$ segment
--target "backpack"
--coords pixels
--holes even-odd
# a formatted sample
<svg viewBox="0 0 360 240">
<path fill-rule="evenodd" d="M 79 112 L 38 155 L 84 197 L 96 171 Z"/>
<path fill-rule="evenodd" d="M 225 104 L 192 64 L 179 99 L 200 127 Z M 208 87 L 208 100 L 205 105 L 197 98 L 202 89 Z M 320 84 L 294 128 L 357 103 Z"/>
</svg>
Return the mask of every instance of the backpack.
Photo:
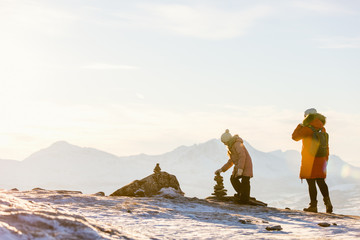
<svg viewBox="0 0 360 240">
<path fill-rule="evenodd" d="M 314 154 L 315 157 L 326 157 L 328 154 L 328 143 L 329 137 L 328 133 L 327 133 L 321 129 L 318 130 L 313 127 L 314 126 L 309 126 L 309 127 L 313 132 L 311 147 L 310 151 Z"/>
</svg>

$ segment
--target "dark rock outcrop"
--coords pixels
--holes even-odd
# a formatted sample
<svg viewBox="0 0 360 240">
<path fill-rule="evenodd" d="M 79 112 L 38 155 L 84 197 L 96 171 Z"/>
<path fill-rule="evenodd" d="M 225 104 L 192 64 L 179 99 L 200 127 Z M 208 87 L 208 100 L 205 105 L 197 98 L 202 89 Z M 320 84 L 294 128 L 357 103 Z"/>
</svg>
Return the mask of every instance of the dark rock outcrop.
<svg viewBox="0 0 360 240">
<path fill-rule="evenodd" d="M 322 227 L 328 227 L 332 225 L 326 222 L 322 222 L 317 224 Z"/>
<path fill-rule="evenodd" d="M 105 196 L 105 193 L 101 191 L 99 192 L 98 192 L 92 195 L 99 196 Z"/>
<path fill-rule="evenodd" d="M 37 187 L 38 188 L 33 188 L 32 191 L 41 192 L 55 192 L 59 194 L 82 194 L 82 192 L 81 191 L 65 190 L 50 190 Z"/>
<path fill-rule="evenodd" d="M 140 197 L 157 195 L 162 188 L 169 188 L 169 187 L 173 188 L 183 195 L 184 194 L 180 188 L 180 186 L 176 176 L 170 174 L 166 172 L 159 172 L 150 175 L 140 180 L 136 180 L 129 184 L 115 191 L 114 193 L 110 194 L 110 196 L 127 196 L 136 197 L 136 196 Z"/>
<path fill-rule="evenodd" d="M 265 229 L 268 231 L 281 231 L 282 229 L 281 225 L 276 225 L 274 226 L 267 226 Z"/>
<path fill-rule="evenodd" d="M 82 194 L 82 192 L 80 191 L 64 190 L 55 190 L 56 193 L 61 194 Z"/>
</svg>

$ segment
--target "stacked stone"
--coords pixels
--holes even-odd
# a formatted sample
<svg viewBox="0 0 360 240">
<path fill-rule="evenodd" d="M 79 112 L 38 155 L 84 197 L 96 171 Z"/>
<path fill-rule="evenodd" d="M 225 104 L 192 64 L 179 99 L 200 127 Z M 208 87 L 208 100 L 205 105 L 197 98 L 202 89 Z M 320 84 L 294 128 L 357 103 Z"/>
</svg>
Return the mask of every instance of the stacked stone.
<svg viewBox="0 0 360 240">
<path fill-rule="evenodd" d="M 214 187 L 214 193 L 211 194 L 215 196 L 218 198 L 221 198 L 227 195 L 227 191 L 224 187 L 223 182 L 223 177 L 219 174 L 221 173 L 219 173 L 215 175 L 214 180 L 216 181 L 216 185 Z"/>
<path fill-rule="evenodd" d="M 160 169 L 159 163 L 157 163 L 153 171 L 154 171 L 155 174 L 159 174 L 161 171 L 161 167 Z"/>
</svg>

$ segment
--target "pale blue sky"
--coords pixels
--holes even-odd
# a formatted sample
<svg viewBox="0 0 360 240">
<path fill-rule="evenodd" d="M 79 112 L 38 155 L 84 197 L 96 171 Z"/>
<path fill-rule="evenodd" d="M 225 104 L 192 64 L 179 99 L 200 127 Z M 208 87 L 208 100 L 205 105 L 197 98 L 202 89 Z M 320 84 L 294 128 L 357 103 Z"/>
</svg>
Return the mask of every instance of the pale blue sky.
<svg viewBox="0 0 360 240">
<path fill-rule="evenodd" d="M 357 150 L 360 146 L 358 139 L 360 132 L 359 84 L 360 68 L 360 3 L 356 1 L 141 1 L 97 1 L 93 0 L 49 1 L 22 1 L 0 0 L 0 106 L 4 115 L 0 120 L 0 157 L 21 160 L 33 152 L 61 139 L 77 145 L 97 148 L 119 155 L 129 155 L 141 153 L 156 154 L 167 152 L 180 145 L 190 145 L 216 138 L 228 127 L 232 133 L 238 133 L 257 149 L 264 151 L 296 149 L 300 150 L 301 144 L 291 141 L 291 132 L 301 120 L 305 109 L 315 107 L 329 118 L 327 126 L 331 139 L 331 152 L 360 167 Z"/>
</svg>

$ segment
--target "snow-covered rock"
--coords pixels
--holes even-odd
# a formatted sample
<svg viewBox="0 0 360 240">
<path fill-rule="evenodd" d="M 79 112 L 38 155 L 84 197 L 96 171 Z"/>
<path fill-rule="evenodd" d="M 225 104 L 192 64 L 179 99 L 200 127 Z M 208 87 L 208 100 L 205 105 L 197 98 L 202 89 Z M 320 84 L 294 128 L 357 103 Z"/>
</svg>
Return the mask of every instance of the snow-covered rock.
<svg viewBox="0 0 360 240">
<path fill-rule="evenodd" d="M 183 197 L 184 193 L 183 193 L 179 190 L 175 189 L 171 187 L 168 187 L 160 189 L 159 193 L 156 195 L 166 198 L 176 198 Z"/>
<path fill-rule="evenodd" d="M 121 239 L 237 239 L 339 239 L 358 239 L 360 235 L 360 217 L 331 214 L 313 213 L 256 206 L 241 205 L 221 202 L 213 202 L 202 199 L 182 197 L 169 198 L 160 196 L 139 198 L 125 197 L 107 197 L 82 194 L 70 191 L 61 193 L 57 191 L 42 190 L 32 191 L 0 191 L 0 240 L 56 239 L 76 239 L 99 240 L 106 239 L 110 240 Z M 163 189 L 163 193 L 167 194 L 175 190 Z M 332 224 L 325 227 L 319 226 L 324 222 Z"/>
<path fill-rule="evenodd" d="M 123 236 L 120 232 L 114 229 L 110 230 L 87 221 L 85 217 L 74 212 L 64 211 L 65 210 L 60 211 L 51 204 L 47 203 L 39 202 L 35 200 L 26 200 L 1 192 L 0 195 L 0 239 L 5 240 L 39 239 L 56 240 L 83 239 L 110 239 L 106 236 L 111 232 L 116 233 L 119 237 Z M 57 196 L 56 192 L 53 196 Z"/>
</svg>

